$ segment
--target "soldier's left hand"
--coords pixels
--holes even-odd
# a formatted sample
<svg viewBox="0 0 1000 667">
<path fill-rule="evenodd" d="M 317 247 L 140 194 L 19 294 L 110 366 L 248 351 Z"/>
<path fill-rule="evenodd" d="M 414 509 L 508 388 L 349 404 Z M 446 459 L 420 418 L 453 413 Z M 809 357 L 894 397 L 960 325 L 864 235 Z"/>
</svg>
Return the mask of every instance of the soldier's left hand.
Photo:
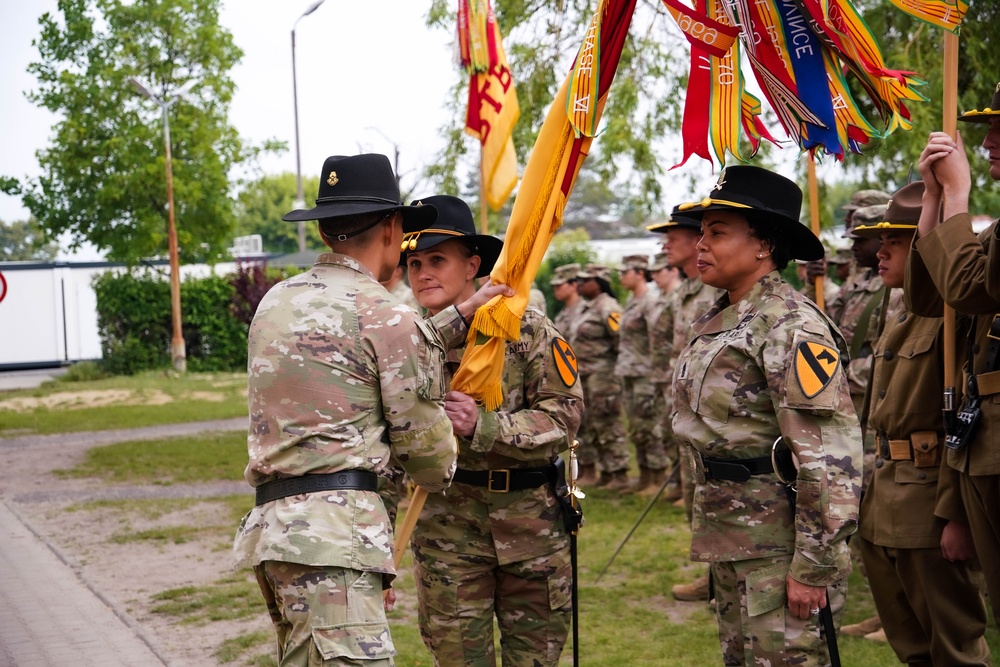
<svg viewBox="0 0 1000 667">
<path fill-rule="evenodd" d="M 968 525 L 951 519 L 945 526 L 942 532 L 940 545 L 943 557 L 950 562 L 961 562 L 974 558 L 977 554 L 972 538 L 971 530 Z"/>
<path fill-rule="evenodd" d="M 478 420 L 478 408 L 473 398 L 461 392 L 455 391 L 449 391 L 445 396 L 445 411 L 453 426 L 453 430 L 459 435 L 466 438 L 473 436 Z"/>
<path fill-rule="evenodd" d="M 390 612 L 393 610 L 396 599 L 396 595 L 394 589 L 391 587 L 384 591 L 384 597 L 383 601 L 384 605 L 384 609 L 386 612 Z"/>
<path fill-rule="evenodd" d="M 787 604 L 791 614 L 800 619 L 805 620 L 811 615 L 818 614 L 818 611 L 826 606 L 826 588 L 822 586 L 811 586 L 800 582 L 787 575 L 786 580 Z"/>
</svg>

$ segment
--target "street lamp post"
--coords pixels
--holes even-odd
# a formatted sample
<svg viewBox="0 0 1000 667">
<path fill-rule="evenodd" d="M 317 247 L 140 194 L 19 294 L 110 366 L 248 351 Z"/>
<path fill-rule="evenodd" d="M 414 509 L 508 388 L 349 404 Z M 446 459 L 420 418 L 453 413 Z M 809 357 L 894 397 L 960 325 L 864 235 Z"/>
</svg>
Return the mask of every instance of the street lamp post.
<svg viewBox="0 0 1000 667">
<path fill-rule="evenodd" d="M 186 352 L 181 323 L 180 282 L 178 247 L 174 207 L 172 169 L 172 160 L 168 111 L 171 106 L 186 95 L 198 81 L 189 79 L 185 84 L 166 100 L 160 99 L 135 77 L 131 77 L 129 81 L 143 96 L 151 100 L 161 108 L 163 117 L 163 130 L 165 150 L 165 162 L 168 220 L 168 240 L 170 271 L 170 283 L 172 330 L 171 349 L 173 367 L 179 372 L 186 372 Z"/>
<path fill-rule="evenodd" d="M 295 30 L 299 21 L 315 11 L 326 0 L 316 0 L 295 20 L 291 33 L 293 84 L 293 96 L 295 131 L 296 161 L 296 180 L 297 192 L 295 208 L 304 208 L 305 204 L 302 182 L 301 166 L 297 95 L 296 57 L 295 38 Z M 306 230 L 304 221 L 298 221 L 298 244 L 299 252 L 304 252 L 306 248 Z"/>
</svg>

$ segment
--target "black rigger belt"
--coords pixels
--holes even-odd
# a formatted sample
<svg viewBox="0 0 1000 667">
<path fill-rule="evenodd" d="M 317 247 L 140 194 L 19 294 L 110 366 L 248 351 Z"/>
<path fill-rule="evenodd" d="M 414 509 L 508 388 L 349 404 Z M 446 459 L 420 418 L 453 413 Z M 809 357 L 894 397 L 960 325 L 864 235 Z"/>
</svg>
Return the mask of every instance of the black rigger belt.
<svg viewBox="0 0 1000 667">
<path fill-rule="evenodd" d="M 256 488 L 256 502 L 257 506 L 285 497 L 302 494 L 334 490 L 356 490 L 377 491 L 378 477 L 374 472 L 361 470 L 345 470 L 336 473 L 320 474 L 309 474 L 301 476 L 277 479 L 266 483 Z"/>
<path fill-rule="evenodd" d="M 708 458 L 702 455 L 701 459 L 704 467 L 706 479 L 712 479 L 742 482 L 748 481 L 750 477 L 774 472 L 771 456 L 743 459 L 729 459 L 725 460 Z"/>
<path fill-rule="evenodd" d="M 504 469 L 476 471 L 458 468 L 452 481 L 458 483 L 487 488 L 490 492 L 501 493 L 541 487 L 555 478 L 556 470 L 554 464 L 538 468 L 514 469 Z"/>
</svg>

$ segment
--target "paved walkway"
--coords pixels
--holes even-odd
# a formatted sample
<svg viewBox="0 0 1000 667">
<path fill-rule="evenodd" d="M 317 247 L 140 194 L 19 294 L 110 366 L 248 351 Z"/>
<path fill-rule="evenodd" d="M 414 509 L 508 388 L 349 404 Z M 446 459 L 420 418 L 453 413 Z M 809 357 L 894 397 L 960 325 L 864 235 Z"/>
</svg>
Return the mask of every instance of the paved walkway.
<svg viewBox="0 0 1000 667">
<path fill-rule="evenodd" d="M 61 665 L 115 667 L 155 667 L 169 664 L 158 653 L 154 639 L 146 636 L 128 613 L 103 597 L 56 547 L 34 532 L 17 511 L 15 498 L 0 498 L 0 667 L 48 667 Z M 95 445 L 127 440 L 153 439 L 216 430 L 240 430 L 246 428 L 246 418 L 160 426 L 140 429 L 0 439 L 0 459 L 4 450 L 62 443 L 87 443 Z"/>
</svg>

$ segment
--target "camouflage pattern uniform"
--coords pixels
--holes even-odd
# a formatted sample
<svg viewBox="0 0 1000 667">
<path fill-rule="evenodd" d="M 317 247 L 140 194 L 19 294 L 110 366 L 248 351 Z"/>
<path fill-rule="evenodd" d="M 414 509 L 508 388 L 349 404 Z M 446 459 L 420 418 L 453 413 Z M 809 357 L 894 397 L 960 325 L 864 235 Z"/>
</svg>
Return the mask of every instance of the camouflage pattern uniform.
<svg viewBox="0 0 1000 667">
<path fill-rule="evenodd" d="M 812 304 L 772 271 L 758 281 L 741 301 L 730 306 L 725 295 L 696 323 L 693 339 L 678 359 L 674 377 L 674 432 L 694 451 L 696 488 L 691 551 L 692 560 L 710 562 L 715 588 L 720 639 L 725 665 L 821 665 L 829 662 L 816 615 L 802 621 L 786 611 L 786 575 L 804 584 L 827 587 L 835 622 L 842 611 L 850 562 L 846 540 L 856 529 L 861 471 L 860 433 L 841 363 L 846 347 L 835 326 Z M 728 460 L 769 457 L 773 443 L 780 435 L 799 459 L 797 509 L 793 517 L 784 487 L 773 473 L 753 475 L 745 483 L 706 477 L 704 458 Z M 823 375 L 798 362 L 805 350 L 825 362 Z"/>
<path fill-rule="evenodd" d="M 555 327 L 562 335 L 567 336 L 572 332 L 575 320 L 579 317 L 583 310 L 586 301 L 581 297 L 571 306 L 562 308 L 556 316 L 554 322 Z"/>
<path fill-rule="evenodd" d="M 692 277 L 684 280 L 674 293 L 673 322 L 664 322 L 664 326 L 672 326 L 672 356 L 670 368 L 675 370 L 678 358 L 693 336 L 693 325 L 725 294 L 723 290 L 704 284 L 699 277 Z M 681 482 L 686 515 L 690 522 L 692 515 L 694 489 L 693 476 L 693 463 L 690 451 L 679 443 Z M 673 405 L 672 396 L 668 404 Z"/>
<path fill-rule="evenodd" d="M 492 666 L 496 663 L 493 635 L 494 613 L 501 633 L 502 664 L 516 666 L 557 665 L 571 620 L 571 567 L 568 536 L 564 530 L 561 509 L 549 485 L 503 493 L 457 481 L 444 493 L 430 494 L 417 523 L 412 542 L 419 602 L 419 624 L 424 642 L 434 655 L 436 664 Z M 529 308 L 522 319 L 520 340 L 508 343 L 504 371 L 504 409 L 491 413 L 482 410 L 472 439 L 459 438 L 459 469 L 477 471 L 547 467 L 568 446 L 580 425 L 583 393 L 571 366 L 565 365 L 564 342 L 550 321 L 539 312 Z M 453 374 L 461 359 L 461 349 L 448 354 L 448 367 Z"/>
<path fill-rule="evenodd" d="M 911 665 L 991 665 L 985 639 L 986 611 L 971 563 L 946 561 L 941 549 L 942 530 L 949 520 L 967 523 L 958 483 L 959 472 L 948 467 L 944 455 L 942 318 L 924 318 L 905 312 L 890 321 L 875 347 L 870 428 L 875 431 L 879 450 L 873 477 L 863 498 L 859 531 L 861 548 L 875 604 L 888 639 L 900 662 Z"/>
<path fill-rule="evenodd" d="M 672 472 L 678 461 L 678 446 L 671 427 L 672 400 L 670 383 L 672 378 L 673 348 L 673 332 L 675 291 L 667 293 L 658 293 L 654 302 L 649 322 L 649 379 L 653 384 L 656 393 L 654 410 L 657 416 L 655 435 L 663 445 L 663 455 Z"/>
<path fill-rule="evenodd" d="M 422 311 L 415 298 L 412 289 L 405 281 L 401 280 L 395 285 L 391 291 L 392 295 L 397 298 L 400 302 L 409 306 L 417 313 L 421 313 Z"/>
<path fill-rule="evenodd" d="M 581 299 L 582 305 L 580 314 L 572 323 L 568 338 L 577 356 L 586 409 L 580 431 L 579 462 L 581 466 L 600 463 L 602 475 L 626 472 L 629 466 L 629 457 L 622 420 L 621 405 L 621 385 L 614 373 L 619 344 L 618 332 L 622 306 L 611 296 L 603 292 L 591 300 Z"/>
<path fill-rule="evenodd" d="M 657 471 L 664 470 L 670 462 L 666 454 L 666 448 L 658 425 L 662 415 L 655 410 L 661 406 L 656 398 L 657 387 L 651 379 L 652 367 L 649 326 L 656 309 L 656 294 L 650 291 L 640 297 L 632 296 L 623 311 L 619 327 L 619 350 L 614 373 L 622 381 L 622 401 L 627 419 L 627 438 L 635 446 L 637 463 L 640 469 Z"/>
<path fill-rule="evenodd" d="M 249 460 L 245 477 L 254 488 L 275 479 L 354 469 L 387 475 L 390 457 L 396 457 L 415 482 L 434 492 L 449 486 L 457 458 L 452 427 L 440 403 L 447 388 L 441 373 L 447 345 L 461 344 L 466 329 L 456 309 L 445 309 L 434 322 L 439 332 L 390 295 L 363 265 L 347 255 L 324 253 L 310 271 L 279 283 L 265 295 L 251 324 L 248 343 Z M 392 553 L 393 531 L 387 509 L 378 492 L 355 490 L 337 490 L 288 496 L 254 507 L 241 521 L 234 543 L 235 567 L 253 566 L 278 636 L 279 664 L 356 664 L 391 665 L 394 651 L 382 603 L 382 584 L 394 576 Z"/>
</svg>

